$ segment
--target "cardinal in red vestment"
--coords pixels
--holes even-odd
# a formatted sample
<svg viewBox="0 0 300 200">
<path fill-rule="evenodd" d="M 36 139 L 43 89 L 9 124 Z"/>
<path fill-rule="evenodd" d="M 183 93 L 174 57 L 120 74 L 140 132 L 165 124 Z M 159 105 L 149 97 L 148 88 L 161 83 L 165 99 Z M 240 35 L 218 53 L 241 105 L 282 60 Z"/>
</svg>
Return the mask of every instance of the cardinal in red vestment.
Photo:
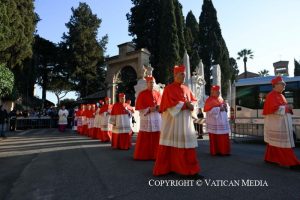
<svg viewBox="0 0 300 200">
<path fill-rule="evenodd" d="M 198 174 L 200 171 L 200 166 L 197 158 L 196 149 L 194 149 L 198 146 L 197 139 L 197 133 L 195 130 L 192 116 L 192 112 L 197 101 L 191 90 L 187 86 L 183 84 L 185 79 L 185 66 L 174 66 L 174 82 L 165 87 L 164 89 L 160 106 L 160 111 L 162 114 L 162 124 L 159 145 L 153 173 L 155 176 L 167 174 L 173 172 L 183 175 L 191 176 L 194 178 L 204 178 Z"/>
<path fill-rule="evenodd" d="M 282 94 L 284 90 L 286 85 L 281 76 L 277 76 L 271 81 L 273 89 L 266 97 L 264 105 L 263 113 L 264 117 L 264 139 L 267 144 L 264 161 L 278 164 L 281 166 L 291 167 L 291 168 L 295 167 L 299 169 L 300 163 L 295 154 L 293 148 L 295 147 L 293 135 L 292 119 L 291 116 L 293 113 L 291 108 L 288 104 L 285 98 Z"/>
<path fill-rule="evenodd" d="M 127 150 L 131 147 L 131 135 L 130 133 L 132 132 L 130 124 L 131 117 L 134 112 L 134 109 L 129 105 L 125 102 L 125 94 L 121 92 L 118 96 L 119 98 L 119 102 L 114 104 L 112 108 L 110 120 L 110 122 L 112 125 L 112 148 L 116 149 Z"/>
<path fill-rule="evenodd" d="M 222 97 L 220 97 L 220 87 L 216 85 L 215 85 L 211 87 L 211 92 L 210 96 L 206 101 L 204 107 L 204 112 L 206 112 L 206 120 L 207 130 L 209 134 L 210 148 L 210 154 L 214 156 L 215 155 L 229 155 L 230 153 L 230 142 L 229 137 L 230 129 L 228 117 L 227 112 L 227 105 L 224 101 Z"/>
<path fill-rule="evenodd" d="M 161 124 L 161 116 L 159 112 L 159 107 L 161 99 L 161 96 L 159 92 L 153 89 L 154 87 L 155 81 L 154 77 L 150 76 L 151 77 L 146 77 L 147 89 L 140 92 L 138 96 L 136 101 L 136 105 L 135 109 L 139 111 L 140 119 L 140 128 L 138 133 L 137 140 L 135 147 L 134 155 L 134 159 L 139 160 L 155 160 L 159 143 Z"/>
<path fill-rule="evenodd" d="M 110 116 L 112 109 L 113 105 L 109 103 L 111 99 L 108 97 L 105 98 L 105 103 L 101 108 L 99 113 L 101 117 L 101 124 L 100 122 L 101 131 L 99 135 L 99 137 L 100 141 L 104 142 L 108 142 L 111 141 L 112 135 L 112 126 L 110 123 Z"/>
</svg>

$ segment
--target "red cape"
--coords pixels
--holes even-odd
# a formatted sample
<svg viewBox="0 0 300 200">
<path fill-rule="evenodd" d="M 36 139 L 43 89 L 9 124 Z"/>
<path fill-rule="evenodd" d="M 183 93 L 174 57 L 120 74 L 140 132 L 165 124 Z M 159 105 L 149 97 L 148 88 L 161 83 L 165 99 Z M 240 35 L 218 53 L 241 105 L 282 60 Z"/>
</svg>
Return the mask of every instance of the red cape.
<svg viewBox="0 0 300 200">
<path fill-rule="evenodd" d="M 160 112 L 164 112 L 165 111 L 169 108 L 176 106 L 179 102 L 188 102 L 186 101 L 196 102 L 197 100 L 191 90 L 185 85 L 173 82 L 174 83 L 172 83 L 165 87 L 162 97 L 161 103 L 160 106 Z M 181 109 L 185 109 L 184 107 Z"/>
<path fill-rule="evenodd" d="M 111 115 L 117 115 L 128 114 L 128 111 L 131 111 L 133 114 L 134 110 L 131 106 L 126 103 L 122 104 L 124 103 L 117 102 L 119 103 L 115 103 L 112 108 Z"/>
<path fill-rule="evenodd" d="M 204 108 L 204 112 L 208 112 L 209 111 L 214 107 L 220 107 L 222 103 L 223 105 L 224 101 L 222 97 L 214 97 L 210 96 L 205 102 Z"/>
<path fill-rule="evenodd" d="M 273 90 L 266 96 L 266 99 L 264 103 L 263 114 L 264 115 L 272 114 L 276 112 L 279 108 L 279 106 L 287 105 L 287 102 L 285 98 L 282 94 L 277 92 Z"/>
<path fill-rule="evenodd" d="M 79 109 L 76 113 L 77 118 L 78 116 L 82 116 L 84 111 L 81 109 Z"/>
<path fill-rule="evenodd" d="M 93 118 L 94 117 L 93 112 L 94 114 L 94 110 L 86 110 L 85 112 L 85 116 L 88 118 Z"/>
<path fill-rule="evenodd" d="M 113 106 L 114 105 L 108 104 L 103 105 L 100 109 L 99 114 L 101 114 L 105 112 L 108 112 L 108 110 L 111 110 Z"/>
<path fill-rule="evenodd" d="M 136 105 L 135 109 L 138 110 L 142 110 L 147 108 L 152 107 L 159 105 L 160 105 L 161 101 L 161 96 L 159 92 L 154 90 L 152 90 L 152 91 L 147 89 L 142 91 L 141 91 L 138 96 L 136 101 Z"/>
</svg>

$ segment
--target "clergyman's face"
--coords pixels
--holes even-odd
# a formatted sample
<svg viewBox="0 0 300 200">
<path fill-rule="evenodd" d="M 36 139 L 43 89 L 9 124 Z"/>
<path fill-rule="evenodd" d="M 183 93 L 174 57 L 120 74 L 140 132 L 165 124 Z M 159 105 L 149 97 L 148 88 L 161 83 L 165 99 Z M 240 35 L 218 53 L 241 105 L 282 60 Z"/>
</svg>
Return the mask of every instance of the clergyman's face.
<svg viewBox="0 0 300 200">
<path fill-rule="evenodd" d="M 275 90 L 281 93 L 285 90 L 285 88 L 286 84 L 284 82 L 280 82 L 274 85 Z"/>
<path fill-rule="evenodd" d="M 147 89 L 149 90 L 153 90 L 155 82 L 154 80 L 150 80 L 152 81 L 147 81 Z"/>
<path fill-rule="evenodd" d="M 125 103 L 125 97 L 119 97 L 119 101 L 122 103 Z"/>
<path fill-rule="evenodd" d="M 215 90 L 211 90 L 211 96 L 215 97 L 219 97 L 220 93 L 220 92 Z"/>
<path fill-rule="evenodd" d="M 175 72 L 174 77 L 175 82 L 180 83 L 182 83 L 180 84 L 184 83 L 186 74 L 184 73 L 186 72 L 178 72 L 180 73 L 176 73 Z"/>
</svg>

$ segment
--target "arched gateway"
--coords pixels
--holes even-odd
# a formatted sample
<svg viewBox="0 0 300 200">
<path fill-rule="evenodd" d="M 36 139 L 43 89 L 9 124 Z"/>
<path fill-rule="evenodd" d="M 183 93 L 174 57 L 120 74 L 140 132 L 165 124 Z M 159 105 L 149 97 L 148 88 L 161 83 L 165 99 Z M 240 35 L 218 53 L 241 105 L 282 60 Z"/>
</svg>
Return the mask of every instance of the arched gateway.
<svg viewBox="0 0 300 200">
<path fill-rule="evenodd" d="M 135 93 L 133 86 L 137 83 L 137 80 L 142 79 L 144 75 L 144 71 L 143 66 L 145 65 L 149 65 L 149 61 L 150 53 L 147 49 L 141 48 L 143 49 L 135 50 L 134 43 L 129 42 L 118 45 L 119 49 L 119 55 L 111 57 L 107 59 L 107 74 L 105 82 L 107 86 L 107 96 L 112 97 L 112 103 L 116 103 L 116 95 L 120 92 L 124 92 L 128 98 L 132 100 L 132 103 L 134 103 Z"/>
</svg>

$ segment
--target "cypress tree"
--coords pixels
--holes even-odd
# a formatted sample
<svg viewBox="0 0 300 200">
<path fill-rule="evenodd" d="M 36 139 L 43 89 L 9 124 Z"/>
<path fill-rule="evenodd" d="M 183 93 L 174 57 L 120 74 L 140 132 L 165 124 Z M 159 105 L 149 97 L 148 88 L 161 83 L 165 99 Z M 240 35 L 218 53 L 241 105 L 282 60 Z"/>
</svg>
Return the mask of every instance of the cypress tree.
<svg viewBox="0 0 300 200">
<path fill-rule="evenodd" d="M 157 68 L 158 60 L 159 47 L 160 47 L 159 43 L 160 21 L 160 11 L 161 13 L 160 4 L 161 0 L 131 0 L 134 6 L 130 9 L 131 13 L 127 13 L 127 18 L 129 25 L 128 29 L 129 35 L 134 37 L 133 41 L 135 44 L 137 49 L 143 48 L 147 48 L 151 53 L 150 62 L 155 69 Z M 158 70 L 154 70 L 155 77 L 158 77 L 156 71 Z"/>
<path fill-rule="evenodd" d="M 185 44 L 186 44 L 185 46 L 188 54 L 191 55 L 193 47 L 193 43 L 194 39 L 192 35 L 191 29 L 189 27 L 185 27 L 184 32 Z"/>
<path fill-rule="evenodd" d="M 199 63 L 200 59 L 199 54 L 199 38 L 198 40 L 199 34 L 199 25 L 192 11 L 189 11 L 186 18 L 185 30 L 185 34 L 186 48 L 188 53 L 190 57 L 191 70 L 191 74 Z"/>
<path fill-rule="evenodd" d="M 71 77 L 76 84 L 75 90 L 78 91 L 81 97 L 86 96 L 95 92 L 99 89 L 98 87 L 104 79 L 104 77 L 99 78 L 97 74 L 98 68 L 101 67 L 104 61 L 103 53 L 102 42 L 97 41 L 97 35 L 99 26 L 100 28 L 101 20 L 94 14 L 93 14 L 89 6 L 85 3 L 80 3 L 77 9 L 72 8 L 72 15 L 69 22 L 65 25 L 69 29 L 68 33 L 63 35 L 64 42 L 69 51 L 69 55 L 67 63 L 70 68 Z"/>
<path fill-rule="evenodd" d="M 224 40 L 222 36 L 221 29 L 217 19 L 217 13 L 215 9 L 211 0 L 203 0 L 202 11 L 199 20 L 199 34 L 200 56 L 203 61 L 205 74 L 206 86 L 206 92 L 210 91 L 211 82 L 210 77 L 211 77 L 211 73 L 210 69 L 213 64 L 219 64 L 221 68 L 221 74 L 222 92 L 225 96 L 227 91 L 228 85 L 228 81 L 232 76 L 232 69 L 229 63 L 229 53 Z"/>
<path fill-rule="evenodd" d="M 161 47 L 159 50 L 159 59 L 158 68 L 157 72 L 159 73 L 158 82 L 167 83 L 171 82 L 173 77 L 172 76 L 172 69 L 175 64 L 177 64 L 180 59 L 179 54 L 179 45 L 178 34 L 176 24 L 176 19 L 174 9 L 175 11 L 174 0 L 162 0 L 161 3 L 161 10 L 162 10 L 160 18 L 160 34 L 159 43 Z"/>
<path fill-rule="evenodd" d="M 159 83 L 160 82 L 165 83 L 171 80 L 172 73 L 170 71 L 174 64 L 180 63 L 184 54 L 185 46 L 185 39 L 184 18 L 182 14 L 182 7 L 178 0 L 132 0 L 133 6 L 130 13 L 127 14 L 127 18 L 129 23 L 129 34 L 134 37 L 133 40 L 137 48 L 147 48 L 151 53 L 150 62 L 154 69 L 153 74 Z"/>
<path fill-rule="evenodd" d="M 182 63 L 183 55 L 184 57 L 185 47 L 184 29 L 184 17 L 182 13 L 182 5 L 177 1 L 179 0 L 174 0 L 175 11 L 176 23 L 177 32 L 178 40 L 179 49 L 178 50 L 179 58 L 179 62 Z"/>
<path fill-rule="evenodd" d="M 186 27 L 189 27 L 191 30 L 193 38 L 197 41 L 197 40 L 199 36 L 199 25 L 192 11 L 189 11 L 186 17 Z"/>
</svg>

